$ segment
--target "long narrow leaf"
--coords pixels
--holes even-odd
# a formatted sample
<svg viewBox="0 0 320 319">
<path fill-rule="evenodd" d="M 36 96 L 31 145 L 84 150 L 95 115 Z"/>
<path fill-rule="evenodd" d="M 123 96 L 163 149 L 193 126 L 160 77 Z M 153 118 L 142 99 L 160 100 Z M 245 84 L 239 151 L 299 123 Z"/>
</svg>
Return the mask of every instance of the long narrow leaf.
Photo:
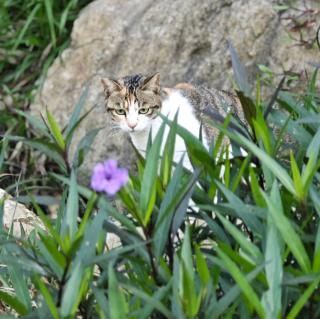
<svg viewBox="0 0 320 319">
<path fill-rule="evenodd" d="M 268 210 L 273 221 L 277 227 L 282 237 L 290 249 L 292 253 L 295 257 L 300 266 L 305 273 L 309 273 L 311 270 L 311 266 L 309 258 L 306 251 L 300 238 L 291 225 L 289 221 L 285 215 L 284 215 L 280 196 L 278 188 L 277 182 L 275 181 L 272 188 L 272 197 L 269 197 L 267 194 L 263 193 L 263 195 L 268 207 Z"/>
<path fill-rule="evenodd" d="M 248 299 L 249 300 L 251 305 L 253 306 L 260 318 L 265 318 L 265 315 L 264 310 L 260 301 L 257 295 L 246 278 L 236 264 L 218 247 L 216 247 L 216 248 L 218 255 L 223 261 L 227 270 L 228 270 L 233 278 L 237 283 L 241 289 L 243 293 Z"/>
</svg>

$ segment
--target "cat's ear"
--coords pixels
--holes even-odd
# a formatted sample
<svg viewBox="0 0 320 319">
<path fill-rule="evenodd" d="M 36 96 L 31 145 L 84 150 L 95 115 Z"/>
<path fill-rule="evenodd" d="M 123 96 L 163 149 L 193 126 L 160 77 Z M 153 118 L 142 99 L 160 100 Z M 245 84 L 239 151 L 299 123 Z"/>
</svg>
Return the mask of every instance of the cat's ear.
<svg viewBox="0 0 320 319">
<path fill-rule="evenodd" d="M 115 91 L 120 91 L 122 88 L 121 84 L 117 81 L 113 79 L 107 78 L 102 78 L 101 80 L 101 84 L 102 82 L 104 88 L 104 92 L 107 98 Z"/>
<path fill-rule="evenodd" d="M 162 92 L 164 92 L 168 97 L 172 92 L 173 94 L 174 89 L 172 88 L 168 88 L 164 87 L 163 89 L 162 87 Z"/>
<path fill-rule="evenodd" d="M 160 91 L 160 75 L 158 72 L 150 76 L 145 79 L 141 88 L 142 90 L 151 91 L 156 92 L 154 93 L 159 93 Z"/>
</svg>

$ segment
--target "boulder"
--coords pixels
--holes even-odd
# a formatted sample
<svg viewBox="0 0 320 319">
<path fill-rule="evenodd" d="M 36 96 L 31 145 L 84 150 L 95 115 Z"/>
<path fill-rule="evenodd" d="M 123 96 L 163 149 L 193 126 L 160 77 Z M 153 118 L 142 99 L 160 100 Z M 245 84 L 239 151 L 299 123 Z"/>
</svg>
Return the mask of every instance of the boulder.
<svg viewBox="0 0 320 319">
<path fill-rule="evenodd" d="M 21 228 L 27 236 L 36 226 L 40 227 L 44 229 L 44 225 L 40 219 L 35 213 L 28 209 L 23 205 L 13 200 L 11 196 L 2 189 L 0 189 L 0 202 L 4 201 L 3 220 L 3 227 L 8 230 L 13 229 L 13 236 L 18 237 L 18 238 L 22 236 Z"/>
<path fill-rule="evenodd" d="M 151 73 L 159 70 L 164 85 L 170 86 L 180 82 L 191 82 L 213 87 L 227 89 L 232 88 L 232 79 L 231 62 L 226 45 L 228 39 L 232 41 L 249 74 L 249 79 L 254 80 L 257 69 L 257 63 L 271 66 L 278 73 L 290 70 L 300 72 L 308 66 L 308 62 L 314 62 L 319 52 L 316 46 L 295 46 L 288 34 L 287 26 L 283 23 L 274 7 L 277 1 L 265 0 L 258 1 L 254 0 L 161 0 L 157 1 L 147 0 L 95 0 L 83 10 L 74 24 L 70 45 L 52 65 L 31 109 L 34 114 L 40 114 L 46 105 L 62 126 L 67 123 L 71 112 L 85 86 L 89 84 L 89 93 L 85 107 L 86 111 L 95 105 L 94 109 L 84 122 L 77 132 L 72 147 L 72 151 L 84 135 L 94 128 L 102 127 L 82 167 L 82 176 L 86 181 L 95 163 L 110 157 L 119 159 L 122 165 L 128 166 L 132 163 L 133 153 L 126 137 L 118 132 L 116 136 L 111 132 L 110 123 L 104 108 L 103 92 L 100 80 L 103 76 L 121 76 L 136 73 Z M 301 4 L 306 1 L 298 0 Z"/>
</svg>

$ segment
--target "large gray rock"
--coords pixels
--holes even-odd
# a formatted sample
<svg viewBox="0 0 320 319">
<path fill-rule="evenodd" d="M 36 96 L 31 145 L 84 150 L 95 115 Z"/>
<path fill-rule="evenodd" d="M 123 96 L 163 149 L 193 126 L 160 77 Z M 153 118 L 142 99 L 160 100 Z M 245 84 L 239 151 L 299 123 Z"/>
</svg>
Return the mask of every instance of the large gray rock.
<svg viewBox="0 0 320 319">
<path fill-rule="evenodd" d="M 147 0 L 96 0 L 86 7 L 74 24 L 71 44 L 53 64 L 49 70 L 47 78 L 31 110 L 38 114 L 46 104 L 63 126 L 68 122 L 69 115 L 86 83 L 91 86 L 86 104 L 86 109 L 96 105 L 94 110 L 83 124 L 75 137 L 76 144 L 85 133 L 96 127 L 105 127 L 97 136 L 91 152 L 87 155 L 82 171 L 84 176 L 88 176 L 94 164 L 108 157 L 118 158 L 125 165 L 129 165 L 132 158 L 132 151 L 124 136 L 110 134 L 110 123 L 105 113 L 100 78 L 107 75 L 121 76 L 133 73 L 159 71 L 162 77 L 162 82 L 168 86 L 181 82 L 192 82 L 225 89 L 232 87 L 232 76 L 230 59 L 226 46 L 226 39 L 231 40 L 245 65 L 251 79 L 254 79 L 257 63 L 271 65 L 276 72 L 291 69 L 300 71 L 306 67 L 306 62 L 313 61 L 318 51 L 314 48 L 293 47 L 274 7 L 274 1 L 257 0 L 161 0 L 157 1 Z"/>
</svg>

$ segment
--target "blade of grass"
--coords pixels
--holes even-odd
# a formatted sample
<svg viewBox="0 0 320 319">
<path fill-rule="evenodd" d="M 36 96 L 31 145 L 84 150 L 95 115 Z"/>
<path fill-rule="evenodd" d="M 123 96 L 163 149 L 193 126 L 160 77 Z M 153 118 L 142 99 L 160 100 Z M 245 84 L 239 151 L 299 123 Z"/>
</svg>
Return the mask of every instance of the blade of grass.
<svg viewBox="0 0 320 319">
<path fill-rule="evenodd" d="M 41 7 L 41 5 L 39 2 L 33 9 L 28 16 L 27 20 L 24 25 L 20 32 L 18 37 L 14 44 L 12 49 L 13 51 L 16 50 L 22 41 L 26 33 L 34 18 L 38 11 Z"/>
<path fill-rule="evenodd" d="M 69 234 L 71 239 L 73 239 L 76 233 L 77 227 L 77 221 L 79 208 L 78 197 L 77 187 L 76 172 L 72 169 L 70 180 L 69 194 L 68 196 L 66 210 L 64 218 L 64 223 L 65 227 L 64 231 L 64 235 Z"/>
<path fill-rule="evenodd" d="M 318 276 L 318 277 L 315 281 L 311 283 L 298 300 L 294 305 L 291 310 L 287 316 L 287 319 L 292 319 L 296 318 L 303 307 L 308 301 L 315 290 L 316 288 L 317 290 L 320 280 L 320 276 Z"/>
<path fill-rule="evenodd" d="M 229 221 L 225 218 L 219 213 L 217 213 L 217 216 L 224 226 L 225 228 L 228 232 L 236 241 L 241 247 L 243 250 L 250 254 L 250 256 L 254 259 L 256 263 L 262 261 L 263 257 L 263 256 L 259 249 L 255 244 L 248 240 L 248 238 L 235 226 Z"/>
<path fill-rule="evenodd" d="M 156 198 L 156 185 L 155 181 L 157 177 L 158 165 L 163 134 L 164 134 L 165 124 L 163 123 L 156 136 L 149 152 L 146 159 L 146 164 L 143 177 L 141 186 L 140 201 L 139 206 L 143 216 L 144 225 L 146 226 L 149 222 Z"/>
<path fill-rule="evenodd" d="M 65 149 L 65 141 L 58 124 L 57 122 L 47 107 L 46 112 L 46 114 L 48 122 L 48 123 L 51 133 L 53 136 L 55 140 L 63 152 Z"/>
<path fill-rule="evenodd" d="M 33 279 L 36 285 L 37 285 L 41 292 L 43 296 L 45 301 L 47 304 L 51 314 L 52 315 L 54 319 L 59 319 L 59 314 L 52 296 L 49 290 L 45 284 L 42 281 L 39 276 L 35 276 Z"/>
<path fill-rule="evenodd" d="M 49 27 L 51 38 L 51 42 L 54 48 L 56 47 L 56 43 L 57 41 L 55 29 L 55 23 L 52 8 L 53 4 L 51 0 L 44 0 L 45 7 L 47 16 L 47 21 L 49 25 Z"/>
<path fill-rule="evenodd" d="M 120 286 L 132 292 L 132 294 L 133 294 L 142 299 L 147 303 L 151 305 L 165 316 L 166 318 L 171 319 L 175 319 L 175 318 L 171 312 L 160 302 L 154 297 L 152 297 L 147 294 L 143 291 L 138 289 L 135 287 L 131 285 L 125 284 L 120 284 Z M 120 317 L 116 318 L 117 319 Z"/>
<path fill-rule="evenodd" d="M 8 305 L 13 309 L 20 315 L 27 315 L 28 313 L 28 309 L 17 297 L 0 290 L 0 300 Z"/>
<path fill-rule="evenodd" d="M 270 198 L 265 192 L 263 195 L 268 207 L 268 211 L 273 221 L 278 228 L 279 232 L 299 264 L 301 268 L 305 273 L 309 273 L 311 270 L 311 266 L 309 258 L 301 240 L 297 233 L 294 230 L 289 221 L 283 212 L 282 203 L 277 183 L 278 182 L 274 181 Z"/>
<path fill-rule="evenodd" d="M 226 268 L 229 272 L 230 274 L 237 283 L 241 289 L 243 293 L 248 299 L 250 303 L 256 311 L 260 318 L 265 318 L 265 315 L 263 307 L 257 295 L 248 281 L 236 264 L 218 247 L 214 248 L 216 249 L 218 255 L 224 263 Z"/>
<path fill-rule="evenodd" d="M 260 161 L 263 162 L 266 167 L 273 173 L 275 177 L 277 177 L 288 190 L 291 194 L 295 195 L 295 188 L 292 180 L 289 175 L 283 167 L 279 164 L 270 156 L 253 143 L 243 136 L 229 131 L 222 126 L 216 123 L 211 122 L 214 126 L 218 127 L 222 131 L 228 136 L 236 142 L 246 148 L 259 158 Z"/>
<path fill-rule="evenodd" d="M 109 300 L 110 318 L 113 319 L 125 319 L 127 318 L 128 308 L 123 291 L 121 290 L 120 289 L 115 273 L 111 264 L 110 263 L 108 272 L 109 276 L 109 285 L 108 294 Z"/>
</svg>

